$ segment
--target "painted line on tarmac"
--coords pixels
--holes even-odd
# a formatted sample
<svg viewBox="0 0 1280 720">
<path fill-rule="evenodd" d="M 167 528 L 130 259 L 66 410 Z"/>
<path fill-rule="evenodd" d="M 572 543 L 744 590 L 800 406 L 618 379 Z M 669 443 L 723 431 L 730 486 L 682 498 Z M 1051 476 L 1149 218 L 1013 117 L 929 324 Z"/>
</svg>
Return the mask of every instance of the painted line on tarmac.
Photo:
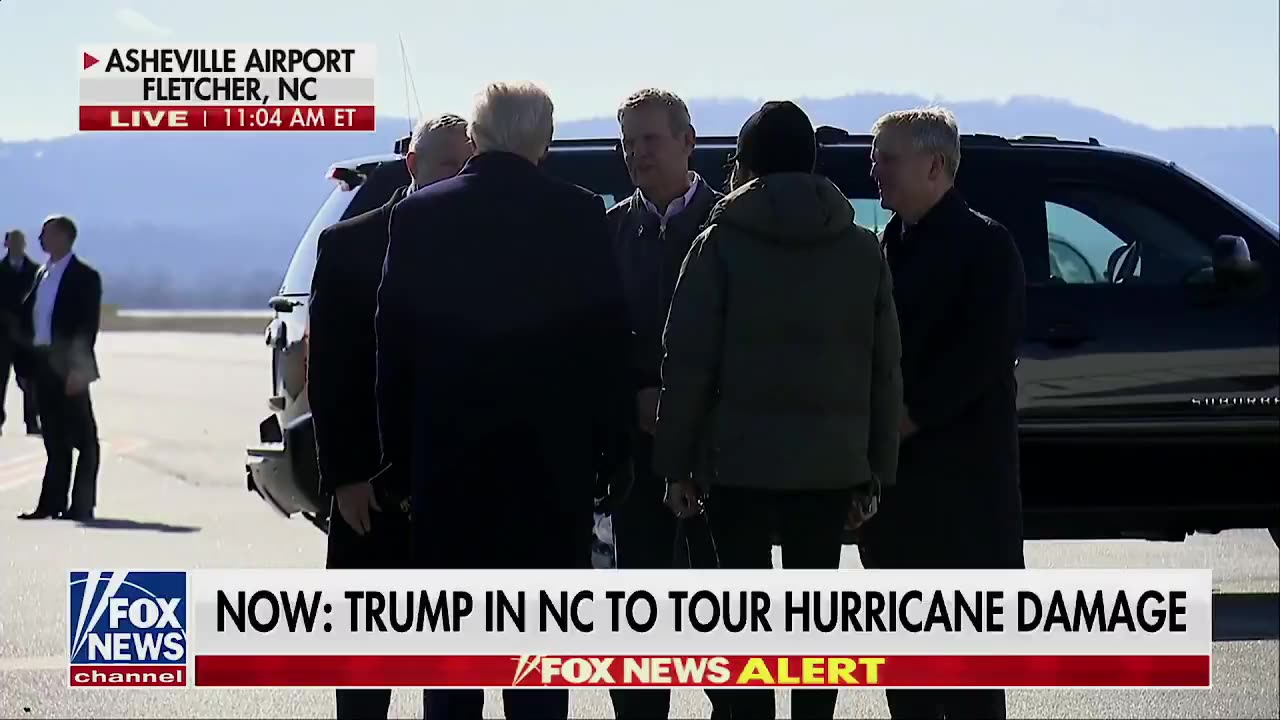
<svg viewBox="0 0 1280 720">
<path fill-rule="evenodd" d="M 0 672 L 66 670 L 69 666 L 68 659 L 64 656 L 46 656 L 44 657 L 0 657 Z"/>
<path fill-rule="evenodd" d="M 44 452 L 29 452 L 0 462 L 0 493 L 13 490 L 43 479 L 46 458 Z M 138 438 L 123 438 L 116 440 L 100 440 L 102 459 L 121 456 L 134 452 L 148 444 L 146 440 Z"/>
</svg>

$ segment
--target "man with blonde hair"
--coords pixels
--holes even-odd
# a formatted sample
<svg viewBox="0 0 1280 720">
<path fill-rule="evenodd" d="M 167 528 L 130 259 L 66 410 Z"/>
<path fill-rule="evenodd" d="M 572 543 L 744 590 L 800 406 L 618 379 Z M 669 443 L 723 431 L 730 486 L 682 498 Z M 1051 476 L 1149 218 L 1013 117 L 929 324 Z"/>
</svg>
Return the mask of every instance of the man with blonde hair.
<svg viewBox="0 0 1280 720">
<path fill-rule="evenodd" d="M 309 309 L 308 338 L 308 395 L 312 413 L 322 492 L 332 497 L 326 566 L 337 569 L 390 569 L 406 567 L 409 562 L 409 519 L 393 498 L 407 498 L 407 483 L 383 483 L 384 496 L 375 499 L 373 485 L 368 481 L 381 464 L 374 386 L 376 367 L 375 311 L 392 210 L 408 193 L 457 174 L 472 152 L 463 117 L 445 114 L 423 120 L 416 128 L 405 160 L 412 184 L 396 190 L 384 205 L 331 226 L 320 234 Z M 391 696 L 389 689 L 344 689 L 335 691 L 337 718 L 387 718 Z"/>
<path fill-rule="evenodd" d="M 600 479 L 617 475 L 630 400 L 627 385 L 628 334 L 625 299 L 609 245 L 603 201 L 594 193 L 543 174 L 538 165 L 551 146 L 554 104 L 536 85 L 494 83 L 479 95 L 469 128 L 477 153 L 457 176 L 410 195 L 394 209 L 377 313 L 377 399 L 383 445 L 384 473 L 407 476 L 412 495 L 414 565 L 424 568 L 495 569 L 590 568 L 594 502 Z M 506 717 L 566 718 L 568 713 L 567 689 L 506 690 L 503 701 Z M 428 718 L 481 718 L 485 694 L 470 690 L 430 691 Z"/>
<path fill-rule="evenodd" d="M 871 166 L 884 206 L 895 213 L 884 231 L 883 247 L 892 275 L 901 331 L 904 408 L 896 486 L 885 489 L 880 513 L 865 524 L 859 548 L 865 567 L 900 569 L 1017 569 L 1024 568 L 1021 499 L 1019 485 L 1015 364 L 1025 316 L 1024 271 L 1019 251 L 1010 233 L 1000 223 L 971 209 L 954 185 L 960 163 L 960 137 L 954 116 L 942 108 L 892 112 L 875 123 Z M 950 691 L 888 690 L 888 703 L 893 717 L 1005 717 L 1004 690 Z"/>
</svg>

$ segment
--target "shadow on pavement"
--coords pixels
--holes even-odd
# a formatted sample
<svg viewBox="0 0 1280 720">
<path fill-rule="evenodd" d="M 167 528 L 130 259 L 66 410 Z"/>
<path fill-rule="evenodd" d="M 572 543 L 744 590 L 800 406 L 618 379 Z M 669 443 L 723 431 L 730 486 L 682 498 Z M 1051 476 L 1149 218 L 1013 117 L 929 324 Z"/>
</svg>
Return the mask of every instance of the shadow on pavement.
<svg viewBox="0 0 1280 720">
<path fill-rule="evenodd" d="M 1213 641 L 1244 641 L 1280 639 L 1280 593 L 1226 593 L 1213 595 Z"/>
<path fill-rule="evenodd" d="M 79 521 L 75 524 L 84 527 L 112 530 L 123 530 L 155 532 L 173 534 L 182 534 L 199 532 L 200 528 L 192 526 L 173 525 L 156 522 L 142 522 L 119 518 L 97 518 L 87 521 Z"/>
</svg>

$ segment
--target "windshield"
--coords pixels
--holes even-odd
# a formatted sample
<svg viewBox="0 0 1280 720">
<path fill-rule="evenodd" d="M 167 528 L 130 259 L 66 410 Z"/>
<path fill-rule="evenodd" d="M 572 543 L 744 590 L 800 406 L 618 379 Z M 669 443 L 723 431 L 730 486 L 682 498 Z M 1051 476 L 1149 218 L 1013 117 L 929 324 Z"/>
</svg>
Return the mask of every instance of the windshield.
<svg viewBox="0 0 1280 720">
<path fill-rule="evenodd" d="M 310 295 L 312 276 L 317 258 L 318 236 L 324 229 L 341 220 L 356 194 L 357 190 L 344 190 L 340 186 L 335 188 L 319 209 L 305 232 L 294 253 L 280 289 L 280 295 Z"/>
<path fill-rule="evenodd" d="M 1179 165 L 1175 165 L 1176 169 L 1184 175 L 1210 190 L 1231 205 L 1235 210 L 1251 219 L 1267 230 L 1275 239 L 1280 240 L 1280 225 L 1275 221 L 1265 216 L 1258 211 L 1201 177 Z"/>
</svg>

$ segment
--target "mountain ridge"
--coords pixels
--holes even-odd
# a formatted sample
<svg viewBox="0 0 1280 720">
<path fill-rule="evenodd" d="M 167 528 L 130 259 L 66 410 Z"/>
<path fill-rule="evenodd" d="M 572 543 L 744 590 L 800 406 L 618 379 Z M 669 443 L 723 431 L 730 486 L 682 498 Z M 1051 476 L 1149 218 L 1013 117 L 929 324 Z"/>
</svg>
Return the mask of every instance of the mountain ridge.
<svg viewBox="0 0 1280 720">
<path fill-rule="evenodd" d="M 277 287 L 296 243 L 332 185 L 322 175 L 332 161 L 391 152 L 396 140 L 409 132 L 409 121 L 401 116 L 379 116 L 376 133 L 79 134 L 47 140 L 0 142 L 0 226 L 24 228 L 33 241 L 40 221 L 49 213 L 64 212 L 76 218 L 84 234 L 80 252 L 104 273 L 105 297 L 127 307 L 261 307 Z M 1280 133 L 1267 126 L 1155 128 L 1061 100 L 1031 96 L 992 101 L 950 101 L 903 94 L 867 93 L 827 98 L 792 98 L 809 113 L 815 125 L 830 125 L 865 133 L 882 113 L 896 109 L 941 103 L 955 112 L 963 132 L 1009 136 L 1050 135 L 1065 139 L 1097 138 L 1102 144 L 1135 150 L 1177 163 L 1274 220 L 1280 215 Z M 732 136 L 763 100 L 740 98 L 690 99 L 689 104 L 699 134 Z M 599 117 L 557 122 L 557 138 L 618 136 L 612 110 Z M 30 254 L 38 260 L 44 258 L 37 247 Z"/>
</svg>

